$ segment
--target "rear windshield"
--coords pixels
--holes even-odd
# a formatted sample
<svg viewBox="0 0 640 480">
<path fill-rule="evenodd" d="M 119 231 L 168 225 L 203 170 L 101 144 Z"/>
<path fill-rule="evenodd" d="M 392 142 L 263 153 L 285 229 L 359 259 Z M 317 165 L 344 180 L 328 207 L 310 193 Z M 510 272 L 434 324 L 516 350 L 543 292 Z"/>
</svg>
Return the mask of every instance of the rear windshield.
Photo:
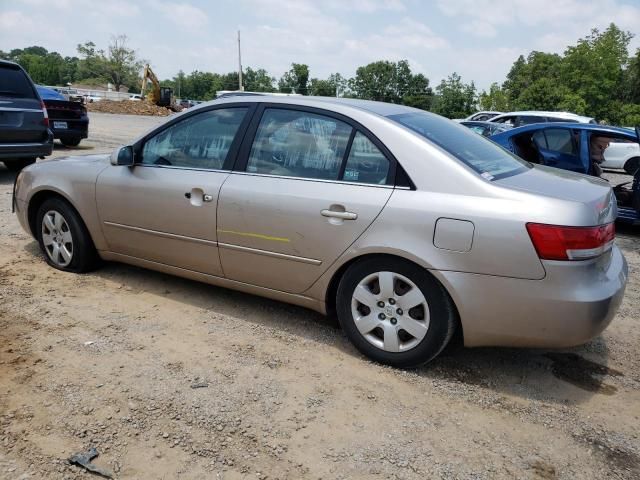
<svg viewBox="0 0 640 480">
<path fill-rule="evenodd" d="M 10 66 L 4 66 L 0 65 L 0 97 L 19 98 L 37 98 L 31 83 L 25 73 L 20 69 Z"/>
<path fill-rule="evenodd" d="M 426 138 L 467 165 L 488 180 L 494 180 L 520 173 L 531 167 L 529 163 L 517 157 L 493 142 L 484 138 L 465 127 L 439 116 L 425 112 L 408 113 L 392 115 L 388 118 L 410 129 Z"/>
</svg>

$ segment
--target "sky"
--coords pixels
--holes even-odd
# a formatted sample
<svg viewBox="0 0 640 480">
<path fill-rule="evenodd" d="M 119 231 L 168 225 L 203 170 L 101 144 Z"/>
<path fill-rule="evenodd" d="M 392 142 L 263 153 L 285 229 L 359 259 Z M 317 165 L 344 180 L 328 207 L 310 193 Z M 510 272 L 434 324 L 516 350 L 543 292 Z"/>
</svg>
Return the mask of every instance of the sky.
<svg viewBox="0 0 640 480">
<path fill-rule="evenodd" d="M 224 73 L 237 70 L 237 31 L 241 30 L 243 67 L 263 68 L 278 79 L 294 62 L 309 64 L 311 77 L 324 78 L 335 72 L 351 78 L 358 67 L 377 60 L 408 60 L 413 71 L 425 74 L 433 86 L 453 72 L 460 74 L 465 82 L 474 81 L 481 91 L 494 82 L 501 82 L 518 56 L 534 50 L 559 53 L 595 28 L 604 29 L 612 22 L 636 35 L 631 44 L 633 51 L 640 46 L 640 0 L 214 0 L 210 1 L 122 0 L 0 0 L 0 51 L 38 45 L 66 56 L 76 55 L 76 44 L 90 41 L 105 49 L 113 35 L 125 34 L 140 57 L 149 60 L 159 78 L 170 78 L 180 70 L 189 73 L 194 70 Z"/>
</svg>

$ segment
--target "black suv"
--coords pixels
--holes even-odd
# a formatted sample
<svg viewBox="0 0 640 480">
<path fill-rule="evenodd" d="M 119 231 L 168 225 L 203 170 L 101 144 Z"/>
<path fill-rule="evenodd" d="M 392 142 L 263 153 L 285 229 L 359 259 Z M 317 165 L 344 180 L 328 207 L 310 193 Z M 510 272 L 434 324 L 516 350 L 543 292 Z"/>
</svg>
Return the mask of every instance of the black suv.
<svg viewBox="0 0 640 480">
<path fill-rule="evenodd" d="M 16 63 L 0 60 L 0 159 L 9 170 L 16 171 L 27 165 L 35 162 L 37 157 L 43 158 L 51 154 L 53 147 L 53 135 L 49 128 L 49 121 L 46 109 L 39 95 L 33 82 L 25 71 Z"/>
</svg>

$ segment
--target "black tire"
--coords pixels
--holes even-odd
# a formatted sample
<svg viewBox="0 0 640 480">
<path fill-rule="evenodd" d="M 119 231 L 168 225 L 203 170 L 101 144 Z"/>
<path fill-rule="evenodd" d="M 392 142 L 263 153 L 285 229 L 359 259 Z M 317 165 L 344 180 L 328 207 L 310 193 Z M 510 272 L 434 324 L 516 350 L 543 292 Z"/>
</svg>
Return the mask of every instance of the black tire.
<svg viewBox="0 0 640 480">
<path fill-rule="evenodd" d="M 640 157 L 632 157 L 626 161 L 623 167 L 623 168 L 627 174 L 631 175 L 635 175 L 635 174 L 640 167 Z"/>
<path fill-rule="evenodd" d="M 5 165 L 8 170 L 13 172 L 17 172 L 21 170 L 25 167 L 36 162 L 36 158 L 24 158 L 26 159 L 4 160 Z"/>
<path fill-rule="evenodd" d="M 68 138 L 61 138 L 60 140 L 63 145 L 69 147 L 75 147 L 79 145 L 82 139 L 83 138 L 75 137 L 72 137 Z"/>
<path fill-rule="evenodd" d="M 99 263 L 99 258 L 92 240 L 87 229 L 79 215 L 73 207 L 63 199 L 54 197 L 45 200 L 39 208 L 36 215 L 35 233 L 42 252 L 45 259 L 49 265 L 57 269 L 77 273 L 83 273 L 95 269 Z M 68 265 L 62 266 L 52 261 L 46 249 L 43 238 L 43 222 L 45 215 L 49 212 L 56 212 L 62 215 L 68 227 L 72 240 L 72 251 L 71 259 Z"/>
<path fill-rule="evenodd" d="M 408 261 L 395 257 L 374 257 L 356 263 L 349 267 L 341 279 L 337 289 L 336 310 L 339 321 L 347 336 L 357 349 L 372 360 L 388 365 L 401 368 L 413 368 L 427 363 L 435 358 L 446 346 L 452 337 L 457 325 L 457 314 L 452 301 L 442 285 L 424 269 Z M 377 272 L 392 272 L 404 276 L 417 286 L 427 301 L 429 312 L 429 324 L 425 337 L 415 346 L 403 352 L 389 352 L 370 343 L 358 329 L 352 314 L 352 299 L 355 289 L 362 280 Z"/>
</svg>

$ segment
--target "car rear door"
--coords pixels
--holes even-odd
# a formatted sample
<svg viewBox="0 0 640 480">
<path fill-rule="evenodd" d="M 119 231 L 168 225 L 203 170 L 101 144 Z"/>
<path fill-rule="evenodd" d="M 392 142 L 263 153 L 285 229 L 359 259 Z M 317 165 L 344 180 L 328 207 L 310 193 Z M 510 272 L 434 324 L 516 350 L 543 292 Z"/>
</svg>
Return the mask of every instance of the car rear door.
<svg viewBox="0 0 640 480">
<path fill-rule="evenodd" d="M 582 159 L 579 154 L 578 143 L 580 136 L 579 132 L 575 132 L 569 128 L 552 127 L 539 130 L 533 134 L 532 138 L 538 149 L 543 159 L 542 163 L 549 166 L 581 173 L 588 173 L 588 165 L 584 164 Z"/>
<path fill-rule="evenodd" d="M 301 293 L 308 289 L 347 248 L 358 238 L 380 213 L 392 193 L 395 163 L 384 146 L 361 127 L 345 118 L 326 111 L 278 104 L 261 106 L 242 146 L 239 164 L 222 187 L 218 207 L 218 237 L 221 261 L 225 276 L 230 279 L 290 293 Z"/>
<path fill-rule="evenodd" d="M 0 62 L 0 144 L 17 144 L 40 143 L 48 139 L 48 132 L 42 103 L 32 82 L 24 71 L 18 65 Z"/>
<path fill-rule="evenodd" d="M 119 254 L 217 276 L 222 276 L 217 246 L 216 211 L 220 188 L 228 176 L 249 119 L 251 108 L 246 105 L 226 105 L 207 110 L 193 112 L 153 133 L 136 148 L 136 163 L 133 167 L 111 166 L 100 175 L 97 182 L 97 204 L 104 235 L 111 251 Z"/>
</svg>

